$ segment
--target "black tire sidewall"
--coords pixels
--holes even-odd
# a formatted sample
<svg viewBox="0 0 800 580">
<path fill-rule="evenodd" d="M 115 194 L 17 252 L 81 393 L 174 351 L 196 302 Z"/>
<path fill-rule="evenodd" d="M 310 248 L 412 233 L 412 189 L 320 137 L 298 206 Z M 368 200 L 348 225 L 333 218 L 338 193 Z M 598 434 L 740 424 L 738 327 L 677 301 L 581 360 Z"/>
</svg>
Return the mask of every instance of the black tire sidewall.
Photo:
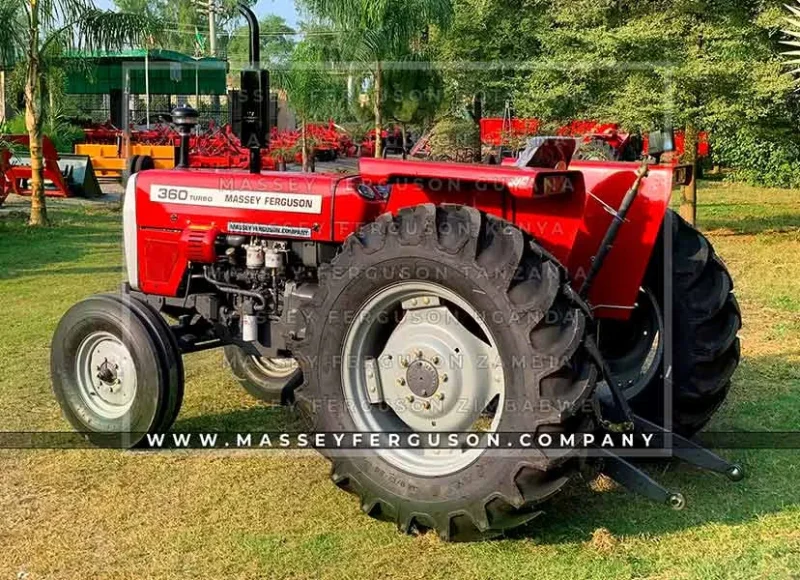
<svg viewBox="0 0 800 580">
<path fill-rule="evenodd" d="M 97 443 L 119 439 L 113 435 L 124 433 L 141 435 L 152 430 L 159 417 L 165 382 L 162 369 L 156 354 L 157 348 L 148 331 L 134 313 L 124 316 L 126 307 L 106 300 L 89 299 L 74 306 L 62 319 L 54 335 L 51 353 L 51 370 L 54 393 L 67 419 L 77 431 L 86 433 L 89 439 Z M 137 377 L 136 394 L 131 408 L 118 419 L 106 419 L 96 414 L 85 404 L 76 384 L 76 359 L 78 350 L 86 336 L 99 331 L 105 331 L 119 339 L 129 351 L 136 369 Z"/>
<path fill-rule="evenodd" d="M 302 381 L 302 374 L 299 368 L 289 376 L 285 378 L 268 377 L 258 367 L 253 358 L 236 345 L 225 345 L 224 350 L 224 358 L 233 375 L 244 389 L 251 395 L 257 399 L 269 403 L 284 403 L 291 399 L 291 391 L 294 386 L 298 386 Z"/>
<path fill-rule="evenodd" d="M 163 376 L 167 381 L 163 394 L 162 409 L 157 422 L 152 429 L 156 432 L 164 432 L 169 430 L 178 416 L 182 404 L 184 393 L 184 368 L 181 352 L 176 339 L 169 326 L 162 316 L 149 304 L 139 299 L 129 295 L 109 294 L 97 296 L 101 299 L 105 298 L 132 310 L 140 319 L 150 332 L 151 337 L 157 346 L 155 351 L 159 358 L 163 371 Z"/>
<path fill-rule="evenodd" d="M 154 162 L 152 158 L 148 155 L 137 156 L 134 166 L 134 173 L 138 173 L 141 171 L 153 169 L 155 168 Z"/>
</svg>

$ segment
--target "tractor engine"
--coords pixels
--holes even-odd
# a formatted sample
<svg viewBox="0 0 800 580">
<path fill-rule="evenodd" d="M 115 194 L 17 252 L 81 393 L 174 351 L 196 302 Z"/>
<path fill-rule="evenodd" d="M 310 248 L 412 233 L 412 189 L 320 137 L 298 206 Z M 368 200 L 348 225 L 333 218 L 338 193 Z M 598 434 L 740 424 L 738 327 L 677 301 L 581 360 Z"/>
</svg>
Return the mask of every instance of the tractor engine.
<svg viewBox="0 0 800 580">
<path fill-rule="evenodd" d="M 266 316 L 280 314 L 283 304 L 282 295 L 285 288 L 285 268 L 288 252 L 286 242 L 276 241 L 270 242 L 253 238 L 248 242 L 244 236 L 230 235 L 223 240 L 226 245 L 223 260 L 204 268 L 204 279 L 215 286 L 221 291 L 232 296 L 235 309 L 239 316 L 241 334 L 244 341 L 256 341 L 258 337 L 258 323 L 260 314 L 263 323 Z"/>
<path fill-rule="evenodd" d="M 315 288 L 318 244 L 290 241 L 282 241 L 235 234 L 219 235 L 215 241 L 216 260 L 211 264 L 193 264 L 191 276 L 193 286 L 197 282 L 210 286 L 209 290 L 216 290 L 219 303 L 217 312 L 203 312 L 203 316 L 227 328 L 233 342 L 257 343 L 252 346 L 262 354 L 275 354 L 284 347 L 280 346 L 285 325 L 289 324 L 287 305 L 294 299 L 306 299 Z M 305 293 L 298 292 L 298 287 L 303 287 Z"/>
</svg>

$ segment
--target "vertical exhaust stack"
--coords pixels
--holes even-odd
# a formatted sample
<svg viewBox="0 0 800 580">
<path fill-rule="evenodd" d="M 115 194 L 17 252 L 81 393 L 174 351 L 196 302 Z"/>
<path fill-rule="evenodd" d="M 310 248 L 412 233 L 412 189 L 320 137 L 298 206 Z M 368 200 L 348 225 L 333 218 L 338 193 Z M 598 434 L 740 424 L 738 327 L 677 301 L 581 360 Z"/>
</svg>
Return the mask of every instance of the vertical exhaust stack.
<svg viewBox="0 0 800 580">
<path fill-rule="evenodd" d="M 198 116 L 197 111 L 188 105 L 184 104 L 176 108 L 172 112 L 173 122 L 177 127 L 180 137 L 179 160 L 177 166 L 178 168 L 189 168 L 190 135 L 198 123 Z"/>
<path fill-rule="evenodd" d="M 269 75 L 268 71 L 260 69 L 260 30 L 258 21 L 252 10 L 242 3 L 238 3 L 237 7 L 248 23 L 250 32 L 249 67 L 241 72 L 241 127 L 239 136 L 242 144 L 248 148 L 250 153 L 249 169 L 250 173 L 257 174 L 261 172 L 261 149 L 268 147 L 269 133 Z"/>
</svg>

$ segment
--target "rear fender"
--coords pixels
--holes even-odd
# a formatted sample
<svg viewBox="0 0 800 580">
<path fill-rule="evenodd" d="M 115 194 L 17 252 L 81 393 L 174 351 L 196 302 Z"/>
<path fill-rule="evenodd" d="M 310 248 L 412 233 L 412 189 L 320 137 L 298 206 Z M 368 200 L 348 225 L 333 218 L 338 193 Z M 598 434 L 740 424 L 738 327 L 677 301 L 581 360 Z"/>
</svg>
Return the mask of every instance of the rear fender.
<svg viewBox="0 0 800 580">
<path fill-rule="evenodd" d="M 588 298 L 597 317 L 627 319 L 634 306 L 670 200 L 672 189 L 673 166 L 651 166 L 648 177 L 643 180 L 638 196 L 633 203 L 614 245 L 594 282 Z M 569 169 L 583 171 L 587 192 L 583 222 L 567 263 L 574 287 L 578 288 L 585 279 L 602 240 L 612 220 L 609 208 L 618 209 L 625 194 L 634 182 L 639 163 L 572 161 Z"/>
<path fill-rule="evenodd" d="M 518 168 L 448 163 L 363 159 L 360 163 L 361 178 L 367 183 L 379 185 L 390 184 L 391 190 L 385 210 L 394 214 L 403 208 L 426 203 L 467 205 L 502 218 L 528 232 L 561 262 L 566 264 L 582 223 L 586 189 L 582 175 L 578 172 L 531 168 L 521 172 Z M 572 185 L 569 193 L 546 194 L 548 187 L 538 187 L 544 177 L 569 179 Z"/>
</svg>

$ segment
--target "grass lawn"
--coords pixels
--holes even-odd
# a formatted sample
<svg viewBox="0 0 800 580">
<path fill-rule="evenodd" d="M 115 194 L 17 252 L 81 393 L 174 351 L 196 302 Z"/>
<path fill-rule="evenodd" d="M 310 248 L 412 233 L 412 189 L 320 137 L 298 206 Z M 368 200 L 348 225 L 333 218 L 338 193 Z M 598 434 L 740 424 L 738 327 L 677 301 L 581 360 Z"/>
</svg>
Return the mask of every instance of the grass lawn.
<svg viewBox="0 0 800 580">
<path fill-rule="evenodd" d="M 797 578 L 800 573 L 800 460 L 798 451 L 728 450 L 725 455 L 745 465 L 749 477 L 739 485 L 685 466 L 670 465 L 658 479 L 687 495 L 688 508 L 676 513 L 615 488 L 592 492 L 586 482 L 576 481 L 547 506 L 545 515 L 503 540 L 469 544 L 444 544 L 433 533 L 411 538 L 360 513 L 356 499 L 336 489 L 328 478 L 328 464 L 314 453 L 196 451 L 152 453 L 100 450 L 0 451 L 0 579 L 37 578 L 414 578 Z M 699 221 L 734 274 L 745 325 L 742 331 L 743 359 L 730 397 L 713 423 L 715 429 L 799 431 L 800 421 L 800 192 L 756 189 L 716 183 L 702 183 Z M 69 430 L 49 390 L 49 340 L 60 317 L 74 302 L 94 292 L 114 290 L 122 279 L 121 214 L 106 206 L 59 204 L 50 210 L 57 227 L 30 232 L 20 216 L 0 216 L 0 296 L 4 309 L 0 333 L 0 430 Z M 186 357 L 186 396 L 176 430 L 268 430 L 296 424 L 289 410 L 264 406 L 248 397 L 223 369 L 221 352 L 212 351 Z"/>
</svg>

